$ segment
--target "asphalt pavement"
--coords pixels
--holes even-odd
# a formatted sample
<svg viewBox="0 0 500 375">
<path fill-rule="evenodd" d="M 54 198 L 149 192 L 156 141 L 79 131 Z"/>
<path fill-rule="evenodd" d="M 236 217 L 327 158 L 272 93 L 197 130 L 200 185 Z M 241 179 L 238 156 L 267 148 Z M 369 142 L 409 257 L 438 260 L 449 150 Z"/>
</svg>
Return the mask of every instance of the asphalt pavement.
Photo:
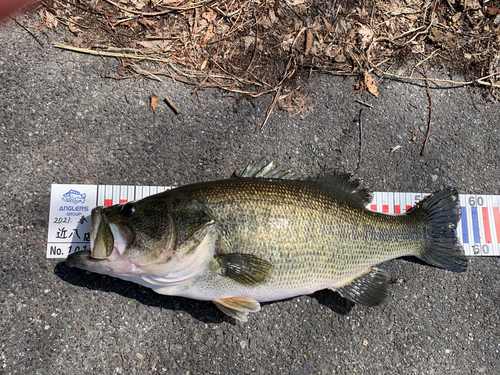
<svg viewBox="0 0 500 375">
<path fill-rule="evenodd" d="M 260 312 L 251 315 L 247 323 L 236 322 L 219 311 L 212 303 L 158 295 L 150 290 L 128 282 L 67 267 L 63 261 L 45 258 L 51 183 L 177 185 L 226 177 L 249 161 L 265 157 L 302 174 L 311 176 L 333 168 L 356 171 L 360 152 L 359 112 L 362 108 L 362 159 L 358 174 L 373 191 L 432 191 L 451 185 L 462 193 L 499 194 L 500 104 L 489 101 L 474 87 L 432 88 L 434 110 L 431 133 L 424 157 L 419 155 L 427 126 L 429 100 L 423 82 L 406 83 L 386 78 L 379 78 L 380 98 L 353 91 L 354 79 L 312 72 L 302 89 L 315 111 L 302 115 L 275 110 L 263 130 L 259 129 L 272 97 L 266 96 L 250 101 L 213 89 L 191 94 L 191 88 L 179 83 L 138 79 L 118 80 L 104 77 L 115 73 L 120 61 L 54 49 L 50 42 L 63 41 L 64 33 L 37 34 L 44 46 L 9 19 L 0 25 L 0 368 L 0 374 L 252 374 L 495 374 L 500 366 L 500 257 L 471 257 L 467 273 L 457 274 L 421 264 L 411 259 L 395 260 L 382 265 L 394 278 L 389 297 L 380 307 L 368 308 L 352 304 L 330 291 L 264 304 Z M 161 99 L 155 112 L 148 105 L 152 92 L 161 98 L 168 96 L 182 112 L 176 115 Z M 443 70 L 430 70 L 430 76 L 460 80 L 464 78 Z M 37 20 L 19 16 L 18 21 L 33 26 Z M 371 109 L 355 100 L 371 104 Z"/>
</svg>

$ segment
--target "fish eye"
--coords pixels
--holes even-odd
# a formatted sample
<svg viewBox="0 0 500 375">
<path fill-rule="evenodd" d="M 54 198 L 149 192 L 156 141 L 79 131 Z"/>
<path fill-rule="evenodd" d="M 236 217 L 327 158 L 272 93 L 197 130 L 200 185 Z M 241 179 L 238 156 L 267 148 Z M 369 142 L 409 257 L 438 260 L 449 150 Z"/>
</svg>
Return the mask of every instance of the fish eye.
<svg viewBox="0 0 500 375">
<path fill-rule="evenodd" d="M 136 205 L 133 203 L 129 203 L 131 202 L 124 204 L 121 209 L 121 214 L 125 216 L 129 216 L 136 212 Z"/>
</svg>

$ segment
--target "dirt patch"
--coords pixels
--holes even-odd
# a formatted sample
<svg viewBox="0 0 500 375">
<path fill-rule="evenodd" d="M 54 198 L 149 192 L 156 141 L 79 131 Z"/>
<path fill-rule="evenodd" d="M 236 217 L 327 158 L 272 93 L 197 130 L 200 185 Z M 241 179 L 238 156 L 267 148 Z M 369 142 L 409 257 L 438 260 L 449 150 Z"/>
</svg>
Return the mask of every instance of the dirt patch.
<svg viewBox="0 0 500 375">
<path fill-rule="evenodd" d="M 289 94 L 297 89 L 296 79 L 301 73 L 313 70 L 358 76 L 356 91 L 367 90 L 377 97 L 378 92 L 374 75 L 393 75 L 397 68 L 408 67 L 406 78 L 423 77 L 423 64 L 434 65 L 463 73 L 471 80 L 467 83 L 478 83 L 497 96 L 498 86 L 496 79 L 499 72 L 500 13 L 499 1 L 455 0 L 437 1 L 423 0 L 367 1 L 264 0 L 43 0 L 37 9 L 42 20 L 37 26 L 37 30 L 66 27 L 68 31 L 64 48 L 118 58 L 121 62 L 116 78 L 147 76 L 158 79 L 165 76 L 178 78 L 194 87 L 194 91 L 208 87 L 217 87 L 249 97 L 254 97 L 271 92 L 275 93 L 274 105 L 288 97 L 280 106 L 289 110 L 299 101 L 303 110 L 308 106 Z M 157 61 L 158 71 L 145 71 L 143 60 Z"/>
</svg>

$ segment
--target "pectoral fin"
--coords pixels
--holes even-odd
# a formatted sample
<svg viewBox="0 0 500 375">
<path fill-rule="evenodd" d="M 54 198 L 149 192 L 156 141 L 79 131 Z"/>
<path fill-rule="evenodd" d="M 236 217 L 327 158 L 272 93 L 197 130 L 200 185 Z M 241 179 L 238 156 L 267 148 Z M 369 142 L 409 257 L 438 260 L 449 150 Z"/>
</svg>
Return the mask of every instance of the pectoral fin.
<svg viewBox="0 0 500 375">
<path fill-rule="evenodd" d="M 236 253 L 232 253 L 230 254 L 224 254 L 215 256 L 213 260 L 212 269 L 221 275 L 229 278 L 240 284 L 247 286 L 252 286 L 260 284 L 266 281 L 271 275 L 273 268 L 272 264 L 253 255 Z"/>
<path fill-rule="evenodd" d="M 225 298 L 217 299 L 213 301 L 218 308 L 227 315 L 232 317 L 243 322 L 247 322 L 248 318 L 248 313 L 253 312 L 258 312 L 260 309 L 260 304 L 255 300 L 248 298 L 231 297 Z"/>
<path fill-rule="evenodd" d="M 347 284 L 339 288 L 331 289 L 338 292 L 341 296 L 354 302 L 368 306 L 376 306 L 387 296 L 389 287 L 388 282 L 390 278 L 388 273 L 384 270 L 370 267 L 361 274 L 355 277 Z"/>
</svg>

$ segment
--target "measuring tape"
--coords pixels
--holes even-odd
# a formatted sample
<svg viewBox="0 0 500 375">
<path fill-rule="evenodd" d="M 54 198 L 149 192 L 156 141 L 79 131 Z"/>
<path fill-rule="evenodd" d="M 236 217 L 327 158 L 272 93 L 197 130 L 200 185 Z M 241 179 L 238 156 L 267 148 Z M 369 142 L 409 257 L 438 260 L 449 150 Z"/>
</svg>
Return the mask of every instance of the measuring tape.
<svg viewBox="0 0 500 375">
<path fill-rule="evenodd" d="M 97 206 L 109 206 L 139 199 L 171 189 L 169 186 L 137 186 L 53 184 L 51 192 L 50 214 L 47 247 L 47 258 L 66 258 L 68 254 L 82 250 L 90 250 L 90 218 L 91 210 Z M 457 235 L 463 245 L 466 256 L 500 256 L 500 195 L 476 195 L 460 194 L 461 219 L 457 227 Z M 390 214 L 403 214 L 430 193 L 413 193 L 375 192 L 373 200 L 367 208 L 373 211 Z"/>
</svg>

